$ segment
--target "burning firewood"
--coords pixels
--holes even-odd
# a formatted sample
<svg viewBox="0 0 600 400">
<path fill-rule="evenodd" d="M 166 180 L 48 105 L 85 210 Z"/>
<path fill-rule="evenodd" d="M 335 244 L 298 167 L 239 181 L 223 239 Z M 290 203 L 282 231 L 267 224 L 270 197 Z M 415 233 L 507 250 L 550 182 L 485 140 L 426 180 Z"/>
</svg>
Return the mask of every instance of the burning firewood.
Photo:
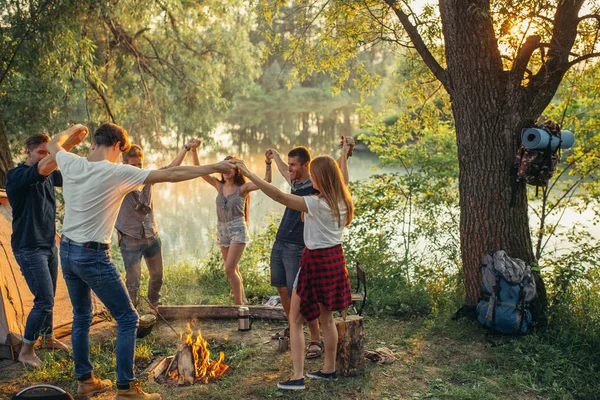
<svg viewBox="0 0 600 400">
<path fill-rule="evenodd" d="M 154 363 L 148 371 L 148 379 L 160 383 L 172 385 L 188 385 L 200 382 L 204 383 L 208 383 L 209 379 L 216 379 L 233 370 L 224 363 L 224 354 L 221 352 L 217 361 L 210 359 L 210 351 L 208 348 L 208 343 L 202 336 L 201 331 L 198 331 L 194 340 L 193 333 L 188 323 L 188 332 L 184 339 L 183 332 L 180 336 L 181 342 L 175 356 L 168 357 L 157 363 Z"/>
<path fill-rule="evenodd" d="M 178 380 L 178 385 L 193 384 L 196 378 L 196 372 L 194 362 L 194 358 L 192 346 L 188 345 L 184 345 L 179 349 L 178 366 L 178 371 L 179 375 Z"/>
</svg>

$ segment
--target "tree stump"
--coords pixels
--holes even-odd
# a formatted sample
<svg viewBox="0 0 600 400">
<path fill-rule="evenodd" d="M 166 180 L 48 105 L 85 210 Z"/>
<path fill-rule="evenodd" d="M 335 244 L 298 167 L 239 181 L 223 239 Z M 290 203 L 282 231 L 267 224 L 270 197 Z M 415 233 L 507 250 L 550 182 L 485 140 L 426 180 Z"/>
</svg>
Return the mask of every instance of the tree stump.
<svg viewBox="0 0 600 400">
<path fill-rule="evenodd" d="M 353 376 L 362 375 L 365 369 L 364 346 L 363 323 L 363 318 L 359 316 L 354 315 L 344 318 L 335 318 L 334 322 L 338 333 L 338 342 L 336 364 L 336 369 L 338 375 L 345 376 Z"/>
</svg>

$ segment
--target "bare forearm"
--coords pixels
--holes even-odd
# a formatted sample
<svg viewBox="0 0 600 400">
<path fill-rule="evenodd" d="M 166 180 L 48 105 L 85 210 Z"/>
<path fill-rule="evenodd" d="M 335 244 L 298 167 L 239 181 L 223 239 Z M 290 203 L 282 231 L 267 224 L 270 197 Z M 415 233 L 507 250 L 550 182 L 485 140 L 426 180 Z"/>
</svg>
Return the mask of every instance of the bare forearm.
<svg viewBox="0 0 600 400">
<path fill-rule="evenodd" d="M 170 164 L 170 167 L 179 166 L 181 165 L 187 154 L 188 151 L 184 146 Z"/>
<path fill-rule="evenodd" d="M 149 184 L 149 183 L 172 182 L 172 183 L 184 181 L 211 174 L 218 171 L 213 163 L 208 165 L 200 166 L 178 166 L 163 170 L 151 171 L 144 183 Z"/>
<path fill-rule="evenodd" d="M 345 184 L 348 185 L 349 183 L 348 162 L 348 158 L 342 155 L 339 160 L 338 160 L 343 179 L 344 179 Z"/>
<path fill-rule="evenodd" d="M 248 177 L 257 187 L 269 197 L 278 202 L 281 202 L 282 198 L 285 193 L 278 189 L 278 188 L 262 179 L 252 172 Z"/>
<path fill-rule="evenodd" d="M 38 164 L 37 168 L 39 173 L 44 176 L 47 176 L 57 168 L 56 162 L 54 158 L 49 156 L 41 160 Z M 71 150 L 76 144 L 67 139 L 62 147 L 65 151 L 70 152 Z"/>
<path fill-rule="evenodd" d="M 202 166 L 181 166 L 172 168 L 171 170 L 175 169 L 173 178 L 172 182 L 178 182 L 187 180 L 211 174 L 216 172 L 216 169 L 213 164 L 209 164 Z"/>
<path fill-rule="evenodd" d="M 192 151 L 192 159 L 193 165 L 198 166 L 200 165 L 198 154 L 196 150 L 194 148 Z"/>
<path fill-rule="evenodd" d="M 271 183 L 272 181 L 272 163 L 267 163 L 266 166 L 265 176 L 264 180 L 267 182 Z"/>
<path fill-rule="evenodd" d="M 274 153 L 273 158 L 276 164 L 278 169 L 282 175 L 283 175 L 288 172 L 288 165 L 283 161 L 281 157 L 278 153 Z"/>
<path fill-rule="evenodd" d="M 48 143 L 47 147 L 49 152 L 53 159 L 53 161 L 56 154 L 56 153 L 64 148 L 63 146 L 69 137 L 70 135 L 69 131 L 64 131 L 59 134 L 54 136 Z"/>
<path fill-rule="evenodd" d="M 47 176 L 55 170 L 57 166 L 55 159 L 50 156 L 47 156 L 38 163 L 37 168 L 38 173 L 43 176 Z"/>
</svg>

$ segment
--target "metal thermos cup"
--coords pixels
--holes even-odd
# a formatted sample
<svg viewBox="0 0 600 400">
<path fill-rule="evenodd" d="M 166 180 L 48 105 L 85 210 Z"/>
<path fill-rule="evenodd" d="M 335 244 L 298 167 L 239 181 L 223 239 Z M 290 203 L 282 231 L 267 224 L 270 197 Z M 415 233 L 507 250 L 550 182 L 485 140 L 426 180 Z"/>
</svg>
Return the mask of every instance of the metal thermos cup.
<svg viewBox="0 0 600 400">
<path fill-rule="evenodd" d="M 289 338 L 285 336 L 281 336 L 283 337 L 279 337 L 278 350 L 283 353 L 284 352 L 288 351 L 289 347 Z"/>
<path fill-rule="evenodd" d="M 239 307 L 238 311 L 239 331 L 249 331 L 251 328 L 250 311 L 248 307 L 241 306 L 243 307 Z"/>
</svg>

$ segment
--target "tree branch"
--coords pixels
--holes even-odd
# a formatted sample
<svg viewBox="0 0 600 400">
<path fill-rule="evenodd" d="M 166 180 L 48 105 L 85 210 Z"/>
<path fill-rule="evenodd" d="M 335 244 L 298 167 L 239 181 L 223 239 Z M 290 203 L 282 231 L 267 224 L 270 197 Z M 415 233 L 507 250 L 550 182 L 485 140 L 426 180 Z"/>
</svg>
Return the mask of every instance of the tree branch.
<svg viewBox="0 0 600 400">
<path fill-rule="evenodd" d="M 99 96 L 103 102 L 108 113 L 111 119 L 112 123 L 117 123 L 107 98 L 105 96 L 100 89 L 92 79 L 89 76 L 86 78 L 88 83 L 96 92 Z"/>
<path fill-rule="evenodd" d="M 524 74 L 530 59 L 533 53 L 536 49 L 540 47 L 541 38 L 537 35 L 533 35 L 528 37 L 523 45 L 519 50 L 513 64 L 512 68 L 510 72 L 512 79 L 519 83 L 522 79 L 523 74 Z"/>
<path fill-rule="evenodd" d="M 578 22 L 580 22 L 586 19 L 595 19 L 600 22 L 600 14 L 589 14 L 579 17 Z"/>
<path fill-rule="evenodd" d="M 579 57 L 573 60 L 569 63 L 568 68 L 569 68 L 580 62 L 584 61 L 588 59 L 596 57 L 600 57 L 600 53 L 596 52 L 597 53 L 590 53 Z"/>
<path fill-rule="evenodd" d="M 446 71 L 438 62 L 432 54 L 420 35 L 416 27 L 411 23 L 407 14 L 405 14 L 395 0 L 384 0 L 387 5 L 392 9 L 400 21 L 419 54 L 427 66 L 448 91 L 448 80 Z"/>
<path fill-rule="evenodd" d="M 583 4 L 584 0 L 571 0 L 567 1 L 558 2 L 554 17 L 554 24 L 552 32 L 552 36 L 548 50 L 546 60 L 535 75 L 531 79 L 525 90 L 527 104 L 525 106 L 527 109 L 526 114 L 536 117 L 540 115 L 552 99 L 561 82 L 564 75 L 571 66 L 569 58 L 578 33 L 577 29 L 577 25 L 579 18 L 578 14 Z"/>
</svg>

